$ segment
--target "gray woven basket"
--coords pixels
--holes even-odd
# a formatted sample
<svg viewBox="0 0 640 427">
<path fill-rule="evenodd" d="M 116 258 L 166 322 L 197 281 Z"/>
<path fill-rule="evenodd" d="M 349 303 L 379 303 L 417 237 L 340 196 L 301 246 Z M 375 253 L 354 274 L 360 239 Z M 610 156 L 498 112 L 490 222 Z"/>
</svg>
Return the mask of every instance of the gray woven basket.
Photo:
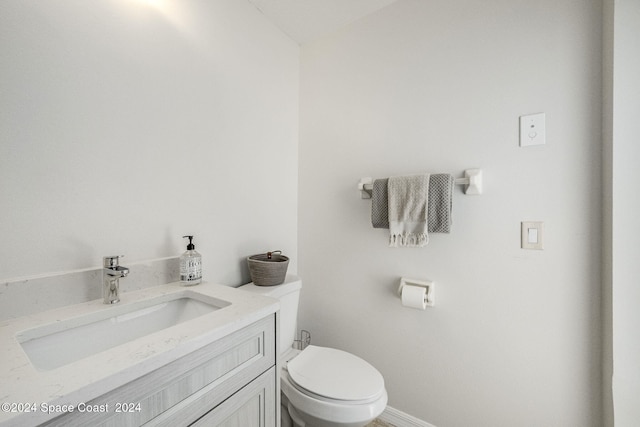
<svg viewBox="0 0 640 427">
<path fill-rule="evenodd" d="M 254 284 L 258 286 L 273 286 L 281 284 L 284 282 L 289 261 L 288 257 L 281 255 L 281 251 L 272 251 L 265 254 L 254 255 L 247 258 L 250 275 Z"/>
</svg>

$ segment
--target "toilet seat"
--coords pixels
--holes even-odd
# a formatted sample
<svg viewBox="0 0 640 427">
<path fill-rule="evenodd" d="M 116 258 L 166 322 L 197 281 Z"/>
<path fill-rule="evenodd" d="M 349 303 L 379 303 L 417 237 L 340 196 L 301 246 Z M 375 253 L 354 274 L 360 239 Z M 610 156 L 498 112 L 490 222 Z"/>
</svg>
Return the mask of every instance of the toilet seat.
<svg viewBox="0 0 640 427">
<path fill-rule="evenodd" d="M 292 382 L 290 376 L 283 367 L 281 379 L 281 388 L 283 395 L 283 400 L 287 402 L 287 409 L 290 415 L 293 407 L 294 415 L 303 420 L 309 425 L 336 426 L 364 426 L 382 413 L 386 407 L 388 396 L 384 389 L 378 399 L 367 403 L 359 403 L 323 398 L 300 388 Z"/>
<path fill-rule="evenodd" d="M 377 400 L 385 393 L 384 380 L 379 371 L 362 359 L 350 353 L 335 349 L 315 346 L 311 345 L 287 363 L 288 376 L 293 386 L 305 393 L 320 400 L 337 401 L 343 404 L 366 404 Z"/>
</svg>

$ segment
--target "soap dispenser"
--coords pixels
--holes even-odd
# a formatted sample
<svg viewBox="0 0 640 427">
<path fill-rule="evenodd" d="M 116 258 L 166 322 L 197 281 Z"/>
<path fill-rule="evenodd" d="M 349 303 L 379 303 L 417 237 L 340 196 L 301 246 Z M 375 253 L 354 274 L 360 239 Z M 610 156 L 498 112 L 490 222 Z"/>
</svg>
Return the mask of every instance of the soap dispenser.
<svg viewBox="0 0 640 427">
<path fill-rule="evenodd" d="M 180 280 L 184 286 L 189 286 L 199 284 L 202 279 L 202 262 L 201 255 L 195 250 L 195 246 L 193 243 L 193 235 L 182 236 L 189 239 L 189 243 L 187 246 L 187 251 L 182 254 L 180 258 Z"/>
</svg>

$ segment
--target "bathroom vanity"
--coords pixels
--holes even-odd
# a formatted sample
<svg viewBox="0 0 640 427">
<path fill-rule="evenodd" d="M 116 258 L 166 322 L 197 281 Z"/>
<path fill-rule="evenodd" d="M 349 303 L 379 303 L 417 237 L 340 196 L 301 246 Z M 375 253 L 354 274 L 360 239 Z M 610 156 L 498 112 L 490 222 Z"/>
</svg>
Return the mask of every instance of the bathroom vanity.
<svg viewBox="0 0 640 427">
<path fill-rule="evenodd" d="M 191 289 L 172 284 L 122 294 L 122 303 L 115 306 L 103 305 L 102 299 L 3 322 L 0 326 L 0 394 L 4 409 L 0 413 L 0 426 L 177 426 L 276 426 L 279 418 L 279 388 L 277 357 L 278 301 L 225 286 L 204 283 Z M 83 346 L 82 342 L 96 336 L 104 348 Z M 111 338 L 110 330 L 122 338 Z M 125 329 L 117 329 L 122 322 Z"/>
</svg>

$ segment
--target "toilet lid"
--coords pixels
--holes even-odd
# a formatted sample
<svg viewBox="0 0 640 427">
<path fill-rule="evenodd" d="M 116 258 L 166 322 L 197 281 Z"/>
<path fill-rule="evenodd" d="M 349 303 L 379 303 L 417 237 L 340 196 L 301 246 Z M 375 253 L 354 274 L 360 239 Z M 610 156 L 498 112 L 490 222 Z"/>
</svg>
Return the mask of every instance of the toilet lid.
<svg viewBox="0 0 640 427">
<path fill-rule="evenodd" d="M 382 375 L 370 364 L 358 357 L 349 353 L 334 349 L 309 345 L 296 357 L 288 362 L 287 369 L 290 379 L 295 382 L 298 386 L 323 397 L 337 400 L 354 401 L 366 400 L 378 397 L 384 390 L 384 381 Z"/>
</svg>

